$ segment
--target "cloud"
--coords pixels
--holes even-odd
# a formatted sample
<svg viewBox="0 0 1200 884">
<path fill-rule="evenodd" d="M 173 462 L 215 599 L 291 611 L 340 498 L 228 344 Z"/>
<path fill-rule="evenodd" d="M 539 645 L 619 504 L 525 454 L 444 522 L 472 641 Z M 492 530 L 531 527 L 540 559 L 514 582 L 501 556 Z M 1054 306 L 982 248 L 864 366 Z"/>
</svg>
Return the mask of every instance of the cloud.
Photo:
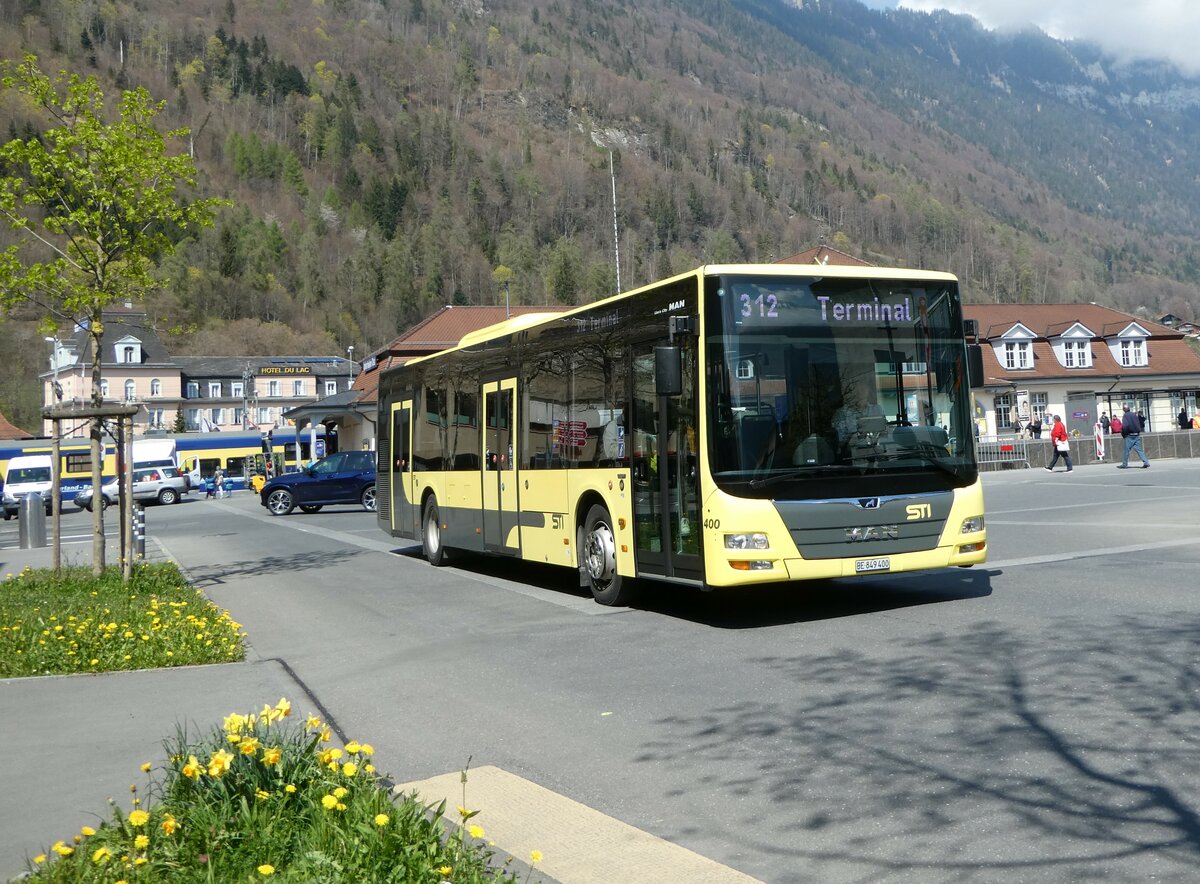
<svg viewBox="0 0 1200 884">
<path fill-rule="evenodd" d="M 1169 60 L 1189 74 L 1200 74 L 1200 61 L 1194 48 L 1200 40 L 1200 4 L 1190 0 L 1140 0 L 1134 4 L 1126 0 L 900 0 L 899 7 L 926 12 L 939 9 L 971 15 L 989 29 L 1008 30 L 1034 25 L 1057 39 L 1079 39 L 1093 42 L 1122 61 L 1145 59 Z"/>
</svg>

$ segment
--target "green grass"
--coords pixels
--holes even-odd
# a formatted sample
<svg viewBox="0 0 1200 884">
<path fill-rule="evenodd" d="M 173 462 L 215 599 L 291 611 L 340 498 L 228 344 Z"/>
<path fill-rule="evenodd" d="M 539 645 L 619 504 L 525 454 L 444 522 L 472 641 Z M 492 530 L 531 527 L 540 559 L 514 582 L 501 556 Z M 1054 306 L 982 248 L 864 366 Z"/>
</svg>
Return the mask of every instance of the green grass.
<svg viewBox="0 0 1200 884">
<path fill-rule="evenodd" d="M 239 624 L 190 586 L 174 564 L 143 564 L 135 567 L 130 584 L 122 584 L 120 570 L 112 567 L 97 579 L 85 568 L 64 569 L 57 578 L 51 570 L 27 570 L 0 583 L 0 677 L 105 672 L 240 661 L 244 659 L 244 635 Z"/>
</svg>

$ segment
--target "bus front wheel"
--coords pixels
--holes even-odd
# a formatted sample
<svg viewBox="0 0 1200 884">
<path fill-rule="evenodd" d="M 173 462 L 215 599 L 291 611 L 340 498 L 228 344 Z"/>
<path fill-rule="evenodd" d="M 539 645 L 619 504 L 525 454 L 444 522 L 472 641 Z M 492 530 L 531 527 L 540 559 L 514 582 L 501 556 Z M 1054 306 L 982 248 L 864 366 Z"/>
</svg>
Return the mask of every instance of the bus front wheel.
<svg viewBox="0 0 1200 884">
<path fill-rule="evenodd" d="M 581 553 L 585 573 L 595 601 L 605 605 L 623 605 L 628 603 L 632 596 L 632 589 L 628 581 L 618 574 L 615 560 L 616 544 L 611 518 L 604 505 L 592 505 L 585 520 Z"/>
<path fill-rule="evenodd" d="M 442 541 L 441 532 L 440 513 L 435 498 L 429 497 L 425 504 L 422 523 L 422 536 L 423 554 L 430 564 L 436 567 L 440 567 L 446 563 L 446 552 Z"/>
</svg>

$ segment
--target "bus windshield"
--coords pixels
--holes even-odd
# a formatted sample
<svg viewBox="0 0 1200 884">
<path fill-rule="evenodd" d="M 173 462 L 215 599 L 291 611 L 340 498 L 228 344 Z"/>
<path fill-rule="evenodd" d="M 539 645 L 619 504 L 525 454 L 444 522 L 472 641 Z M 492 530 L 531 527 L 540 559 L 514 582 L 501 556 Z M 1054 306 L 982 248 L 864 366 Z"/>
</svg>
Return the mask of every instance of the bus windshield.
<svg viewBox="0 0 1200 884">
<path fill-rule="evenodd" d="M 713 281 L 706 300 L 706 342 L 709 404 L 710 464 L 716 482 L 726 491 L 743 496 L 809 498 L 888 493 L 901 493 L 967 486 L 977 480 L 958 288 L 953 282 L 728 276 Z"/>
</svg>

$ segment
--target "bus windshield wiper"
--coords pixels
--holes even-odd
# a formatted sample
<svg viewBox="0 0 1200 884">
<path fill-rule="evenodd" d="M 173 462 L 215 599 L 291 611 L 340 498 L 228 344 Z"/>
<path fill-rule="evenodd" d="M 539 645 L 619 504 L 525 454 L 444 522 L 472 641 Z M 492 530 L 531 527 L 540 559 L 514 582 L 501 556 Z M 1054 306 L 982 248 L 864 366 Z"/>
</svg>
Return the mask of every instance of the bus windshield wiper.
<svg viewBox="0 0 1200 884">
<path fill-rule="evenodd" d="M 786 471 L 774 473 L 770 475 L 753 479 L 748 482 L 748 487 L 755 489 L 765 487 L 816 473 L 839 472 L 857 471 L 861 468 L 856 465 L 842 464 L 821 464 L 793 468 Z"/>
<path fill-rule="evenodd" d="M 957 466 L 947 462 L 940 458 L 932 452 L 918 448 L 914 448 L 898 451 L 878 453 L 870 456 L 871 461 L 887 461 L 891 462 L 909 459 L 917 459 L 957 478 L 960 474 Z"/>
</svg>

